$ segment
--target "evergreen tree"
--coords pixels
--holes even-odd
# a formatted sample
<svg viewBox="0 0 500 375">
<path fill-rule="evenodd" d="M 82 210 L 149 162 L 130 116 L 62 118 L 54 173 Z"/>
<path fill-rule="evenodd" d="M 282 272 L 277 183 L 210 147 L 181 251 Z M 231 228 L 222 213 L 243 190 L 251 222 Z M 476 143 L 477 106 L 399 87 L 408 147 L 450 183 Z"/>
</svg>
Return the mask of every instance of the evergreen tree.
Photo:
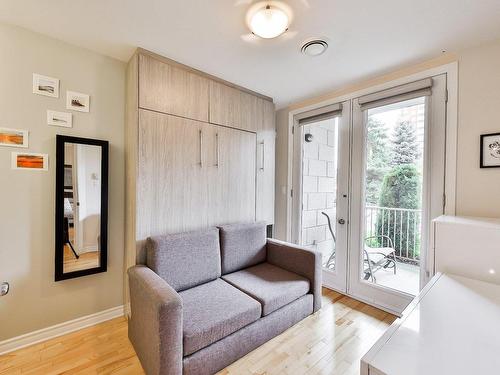
<svg viewBox="0 0 500 375">
<path fill-rule="evenodd" d="M 390 151 L 386 128 L 384 123 L 370 116 L 367 123 L 367 157 L 366 180 L 366 202 L 370 205 L 377 205 L 379 200 L 380 190 L 384 176 L 388 171 L 390 159 Z"/>
<path fill-rule="evenodd" d="M 420 153 L 417 141 L 416 130 L 414 126 L 408 121 L 401 121 L 394 130 L 392 141 L 393 150 L 391 164 L 394 166 L 405 164 L 414 164 L 420 156 Z"/>
<path fill-rule="evenodd" d="M 414 164 L 404 164 L 394 167 L 389 173 L 385 175 L 381 191 L 379 204 L 381 207 L 411 209 L 419 209 L 421 206 L 421 176 Z M 383 210 L 378 214 L 376 226 L 377 234 L 389 236 L 393 240 L 396 251 L 396 255 L 403 255 L 414 256 L 418 259 L 420 247 L 420 223 L 416 222 L 417 218 L 414 212 Z M 378 245 L 388 246 L 387 241 L 379 241 Z M 405 253 L 408 248 L 408 254 Z"/>
</svg>

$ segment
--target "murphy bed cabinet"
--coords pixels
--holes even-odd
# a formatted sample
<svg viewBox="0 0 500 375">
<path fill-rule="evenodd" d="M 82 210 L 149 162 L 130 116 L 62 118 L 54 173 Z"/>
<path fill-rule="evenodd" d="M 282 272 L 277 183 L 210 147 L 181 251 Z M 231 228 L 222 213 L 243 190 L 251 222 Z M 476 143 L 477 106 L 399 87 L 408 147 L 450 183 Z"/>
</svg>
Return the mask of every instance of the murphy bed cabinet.
<svg viewBox="0 0 500 375">
<path fill-rule="evenodd" d="M 220 224 L 253 221 L 265 221 L 269 225 L 274 225 L 275 111 L 272 99 L 253 92 L 142 49 L 138 49 L 128 64 L 127 73 L 126 148 L 126 268 L 144 261 L 143 243 L 147 236 L 200 229 Z"/>
</svg>

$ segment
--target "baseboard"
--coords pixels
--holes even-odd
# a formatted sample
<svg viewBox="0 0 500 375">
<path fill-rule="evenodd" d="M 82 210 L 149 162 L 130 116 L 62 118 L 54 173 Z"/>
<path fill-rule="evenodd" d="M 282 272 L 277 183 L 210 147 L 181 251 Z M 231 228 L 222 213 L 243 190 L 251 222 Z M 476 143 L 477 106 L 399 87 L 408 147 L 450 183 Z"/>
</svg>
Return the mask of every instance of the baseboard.
<svg viewBox="0 0 500 375">
<path fill-rule="evenodd" d="M 31 345 L 73 332 L 111 319 L 119 317 L 124 315 L 124 306 L 122 305 L 99 312 L 62 323 L 35 331 L 3 341 L 0 341 L 0 355 L 8 353 Z"/>
</svg>

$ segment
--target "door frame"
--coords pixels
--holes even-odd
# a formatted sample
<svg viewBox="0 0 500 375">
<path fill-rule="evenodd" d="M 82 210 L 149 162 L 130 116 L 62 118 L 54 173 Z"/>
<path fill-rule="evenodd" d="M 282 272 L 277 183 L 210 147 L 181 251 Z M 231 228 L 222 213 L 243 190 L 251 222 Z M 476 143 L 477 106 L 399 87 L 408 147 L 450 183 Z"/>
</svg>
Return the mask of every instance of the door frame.
<svg viewBox="0 0 500 375">
<path fill-rule="evenodd" d="M 287 125 L 287 165 L 286 186 L 282 192 L 286 194 L 285 219 L 285 240 L 292 243 L 292 223 L 293 201 L 291 193 L 293 185 L 293 127 L 295 123 L 295 116 L 300 113 L 317 109 L 329 105 L 354 99 L 358 97 L 416 81 L 441 74 L 447 74 L 447 100 L 446 116 L 447 120 L 446 127 L 446 140 L 445 171 L 446 175 L 445 192 L 446 197 L 445 214 L 454 216 L 456 212 L 456 185 L 457 163 L 458 113 L 458 62 L 454 61 L 445 64 L 404 75 L 404 72 L 397 72 L 390 76 L 380 77 L 383 83 L 371 85 L 367 84 L 361 89 L 335 95 L 326 100 L 321 100 L 313 104 L 295 107 L 288 112 Z M 427 265 L 430 275 L 435 273 L 434 250 L 431 246 L 429 250 Z M 389 312 L 398 313 L 385 306 L 382 306 L 367 300 L 360 296 L 352 296 L 357 299 Z"/>
</svg>

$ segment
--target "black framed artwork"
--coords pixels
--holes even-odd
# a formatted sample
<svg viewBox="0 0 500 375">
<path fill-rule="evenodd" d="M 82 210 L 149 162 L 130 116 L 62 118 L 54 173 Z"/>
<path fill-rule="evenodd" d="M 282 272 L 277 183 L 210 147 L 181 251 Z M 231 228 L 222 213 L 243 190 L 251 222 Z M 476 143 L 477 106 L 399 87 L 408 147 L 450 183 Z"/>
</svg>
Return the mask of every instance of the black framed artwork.
<svg viewBox="0 0 500 375">
<path fill-rule="evenodd" d="M 480 140 L 480 168 L 500 168 L 500 133 L 493 133 L 491 134 L 487 134 L 481 135 Z"/>
</svg>

